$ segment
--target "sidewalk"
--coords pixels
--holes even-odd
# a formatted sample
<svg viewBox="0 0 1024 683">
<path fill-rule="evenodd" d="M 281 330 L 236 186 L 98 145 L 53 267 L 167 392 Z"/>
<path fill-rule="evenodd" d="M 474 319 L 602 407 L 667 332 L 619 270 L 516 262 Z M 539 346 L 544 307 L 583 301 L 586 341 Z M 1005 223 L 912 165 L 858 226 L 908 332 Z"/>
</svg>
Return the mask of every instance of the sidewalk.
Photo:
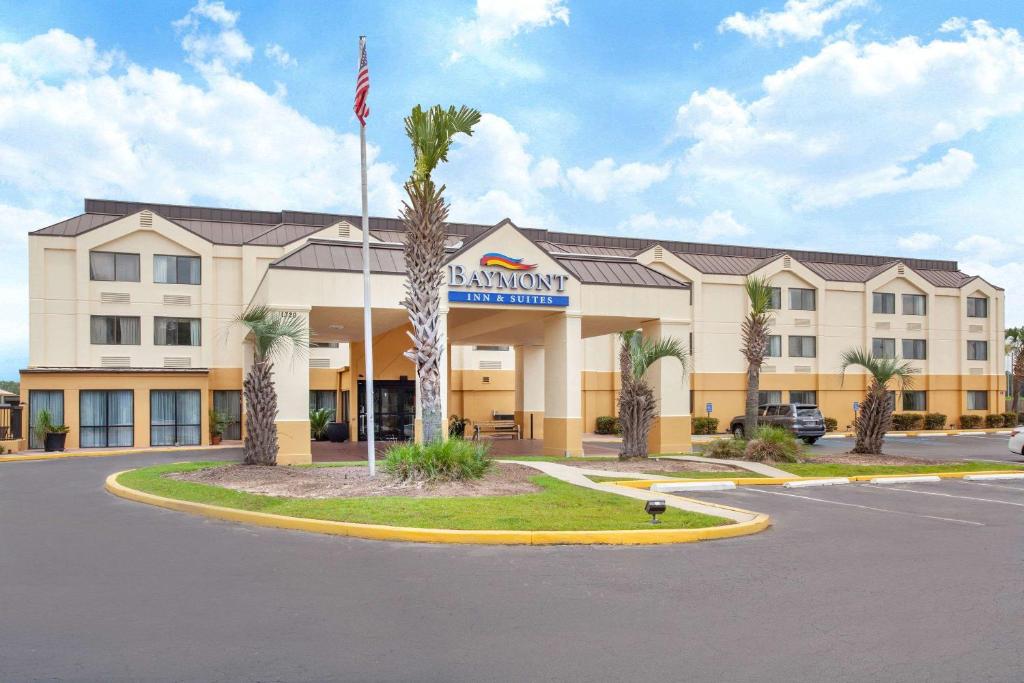
<svg viewBox="0 0 1024 683">
<path fill-rule="evenodd" d="M 80 457 L 101 457 L 127 455 L 142 455 L 152 453 L 157 453 L 181 451 L 208 451 L 215 452 L 230 449 L 237 449 L 242 447 L 242 441 L 211 445 L 168 447 L 137 447 L 114 449 L 70 449 L 60 452 L 46 452 L 38 450 L 23 451 L 17 454 L 0 456 L 0 463 L 8 462 L 51 460 Z"/>
</svg>

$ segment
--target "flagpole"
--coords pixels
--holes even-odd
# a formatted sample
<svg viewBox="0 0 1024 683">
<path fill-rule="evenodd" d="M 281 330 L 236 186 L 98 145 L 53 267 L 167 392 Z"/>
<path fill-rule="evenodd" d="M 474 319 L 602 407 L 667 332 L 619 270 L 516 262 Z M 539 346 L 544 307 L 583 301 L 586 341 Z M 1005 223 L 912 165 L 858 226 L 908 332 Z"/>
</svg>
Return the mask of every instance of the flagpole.
<svg viewBox="0 0 1024 683">
<path fill-rule="evenodd" d="M 367 455 L 370 477 L 374 477 L 376 472 L 375 457 L 375 429 L 374 412 L 375 400 L 373 384 L 373 343 L 370 278 L 369 229 L 368 206 L 366 138 L 365 123 L 360 121 L 361 194 L 362 204 L 362 245 L 364 312 L 364 347 L 365 381 L 364 406 L 366 417 Z M 365 36 L 360 36 L 360 60 L 365 50 Z"/>
</svg>

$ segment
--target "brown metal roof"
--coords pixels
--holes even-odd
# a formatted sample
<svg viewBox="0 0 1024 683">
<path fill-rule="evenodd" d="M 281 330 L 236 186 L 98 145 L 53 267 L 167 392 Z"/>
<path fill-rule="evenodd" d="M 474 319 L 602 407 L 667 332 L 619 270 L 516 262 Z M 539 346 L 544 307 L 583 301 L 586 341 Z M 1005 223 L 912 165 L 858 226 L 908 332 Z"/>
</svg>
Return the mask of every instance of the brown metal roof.
<svg viewBox="0 0 1024 683">
<path fill-rule="evenodd" d="M 688 289 L 689 285 L 678 281 L 648 267 L 632 259 L 598 259 L 574 256 L 555 256 L 553 258 L 575 278 L 584 284 L 633 286 L 638 287 L 654 287 L 680 289 Z"/>
<path fill-rule="evenodd" d="M 578 245 L 562 244 L 546 241 L 542 241 L 537 244 L 553 255 L 565 254 L 628 257 L 634 255 L 634 250 L 626 248 L 610 247 L 587 245 Z"/>
<path fill-rule="evenodd" d="M 269 230 L 264 226 L 264 231 L 260 234 L 247 240 L 246 244 L 261 246 L 284 246 L 322 230 L 325 226 L 314 226 L 286 223 L 274 227 Z"/>
<path fill-rule="evenodd" d="M 342 243 L 310 240 L 307 244 L 273 262 L 270 268 L 347 272 L 361 272 L 363 266 L 361 245 L 357 243 Z M 403 248 L 389 245 L 370 245 L 370 269 L 372 273 L 389 274 L 405 274 Z"/>
<path fill-rule="evenodd" d="M 174 219 L 175 223 L 211 242 L 224 245 L 238 246 L 268 231 L 268 225 L 259 223 L 230 222 L 184 219 Z"/>
<path fill-rule="evenodd" d="M 756 270 L 769 262 L 772 258 L 755 258 L 740 256 L 725 256 L 709 254 L 699 254 L 679 253 L 675 255 L 702 273 L 709 274 L 736 275 L 746 275 Z"/>
<path fill-rule="evenodd" d="M 91 214 L 87 213 L 54 224 L 35 231 L 31 234 L 57 236 L 75 236 L 119 219 L 120 215 Z"/>
</svg>

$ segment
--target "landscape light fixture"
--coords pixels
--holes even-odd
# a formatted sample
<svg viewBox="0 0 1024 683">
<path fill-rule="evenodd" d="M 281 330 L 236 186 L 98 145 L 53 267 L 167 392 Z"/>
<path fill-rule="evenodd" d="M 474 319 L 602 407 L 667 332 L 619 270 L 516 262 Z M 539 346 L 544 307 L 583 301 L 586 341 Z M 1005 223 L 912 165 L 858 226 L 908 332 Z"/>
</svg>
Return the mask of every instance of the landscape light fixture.
<svg viewBox="0 0 1024 683">
<path fill-rule="evenodd" d="M 661 522 L 657 519 L 657 515 L 664 514 L 667 508 L 666 501 L 663 499 L 646 500 L 645 507 L 645 513 L 652 515 L 651 524 L 658 524 Z"/>
</svg>

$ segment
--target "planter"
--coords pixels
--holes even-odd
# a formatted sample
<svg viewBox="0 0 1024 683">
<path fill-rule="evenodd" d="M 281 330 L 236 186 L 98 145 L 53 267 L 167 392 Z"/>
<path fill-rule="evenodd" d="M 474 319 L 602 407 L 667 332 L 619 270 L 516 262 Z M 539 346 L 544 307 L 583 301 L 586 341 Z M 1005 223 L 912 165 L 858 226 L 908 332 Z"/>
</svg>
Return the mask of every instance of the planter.
<svg viewBox="0 0 1024 683">
<path fill-rule="evenodd" d="M 44 438 L 44 451 L 49 452 L 63 452 L 65 449 L 65 445 L 67 434 L 66 432 L 64 433 L 47 433 Z"/>
<path fill-rule="evenodd" d="M 461 425 L 449 425 L 449 438 L 465 438 L 466 424 L 464 423 Z"/>
<path fill-rule="evenodd" d="M 222 435 L 217 434 L 219 435 L 211 435 L 210 440 L 211 445 L 217 445 L 221 444 L 222 440 Z"/>
<path fill-rule="evenodd" d="M 336 443 L 349 440 L 349 426 L 347 422 L 329 422 L 327 426 L 326 436 L 328 441 Z"/>
</svg>

